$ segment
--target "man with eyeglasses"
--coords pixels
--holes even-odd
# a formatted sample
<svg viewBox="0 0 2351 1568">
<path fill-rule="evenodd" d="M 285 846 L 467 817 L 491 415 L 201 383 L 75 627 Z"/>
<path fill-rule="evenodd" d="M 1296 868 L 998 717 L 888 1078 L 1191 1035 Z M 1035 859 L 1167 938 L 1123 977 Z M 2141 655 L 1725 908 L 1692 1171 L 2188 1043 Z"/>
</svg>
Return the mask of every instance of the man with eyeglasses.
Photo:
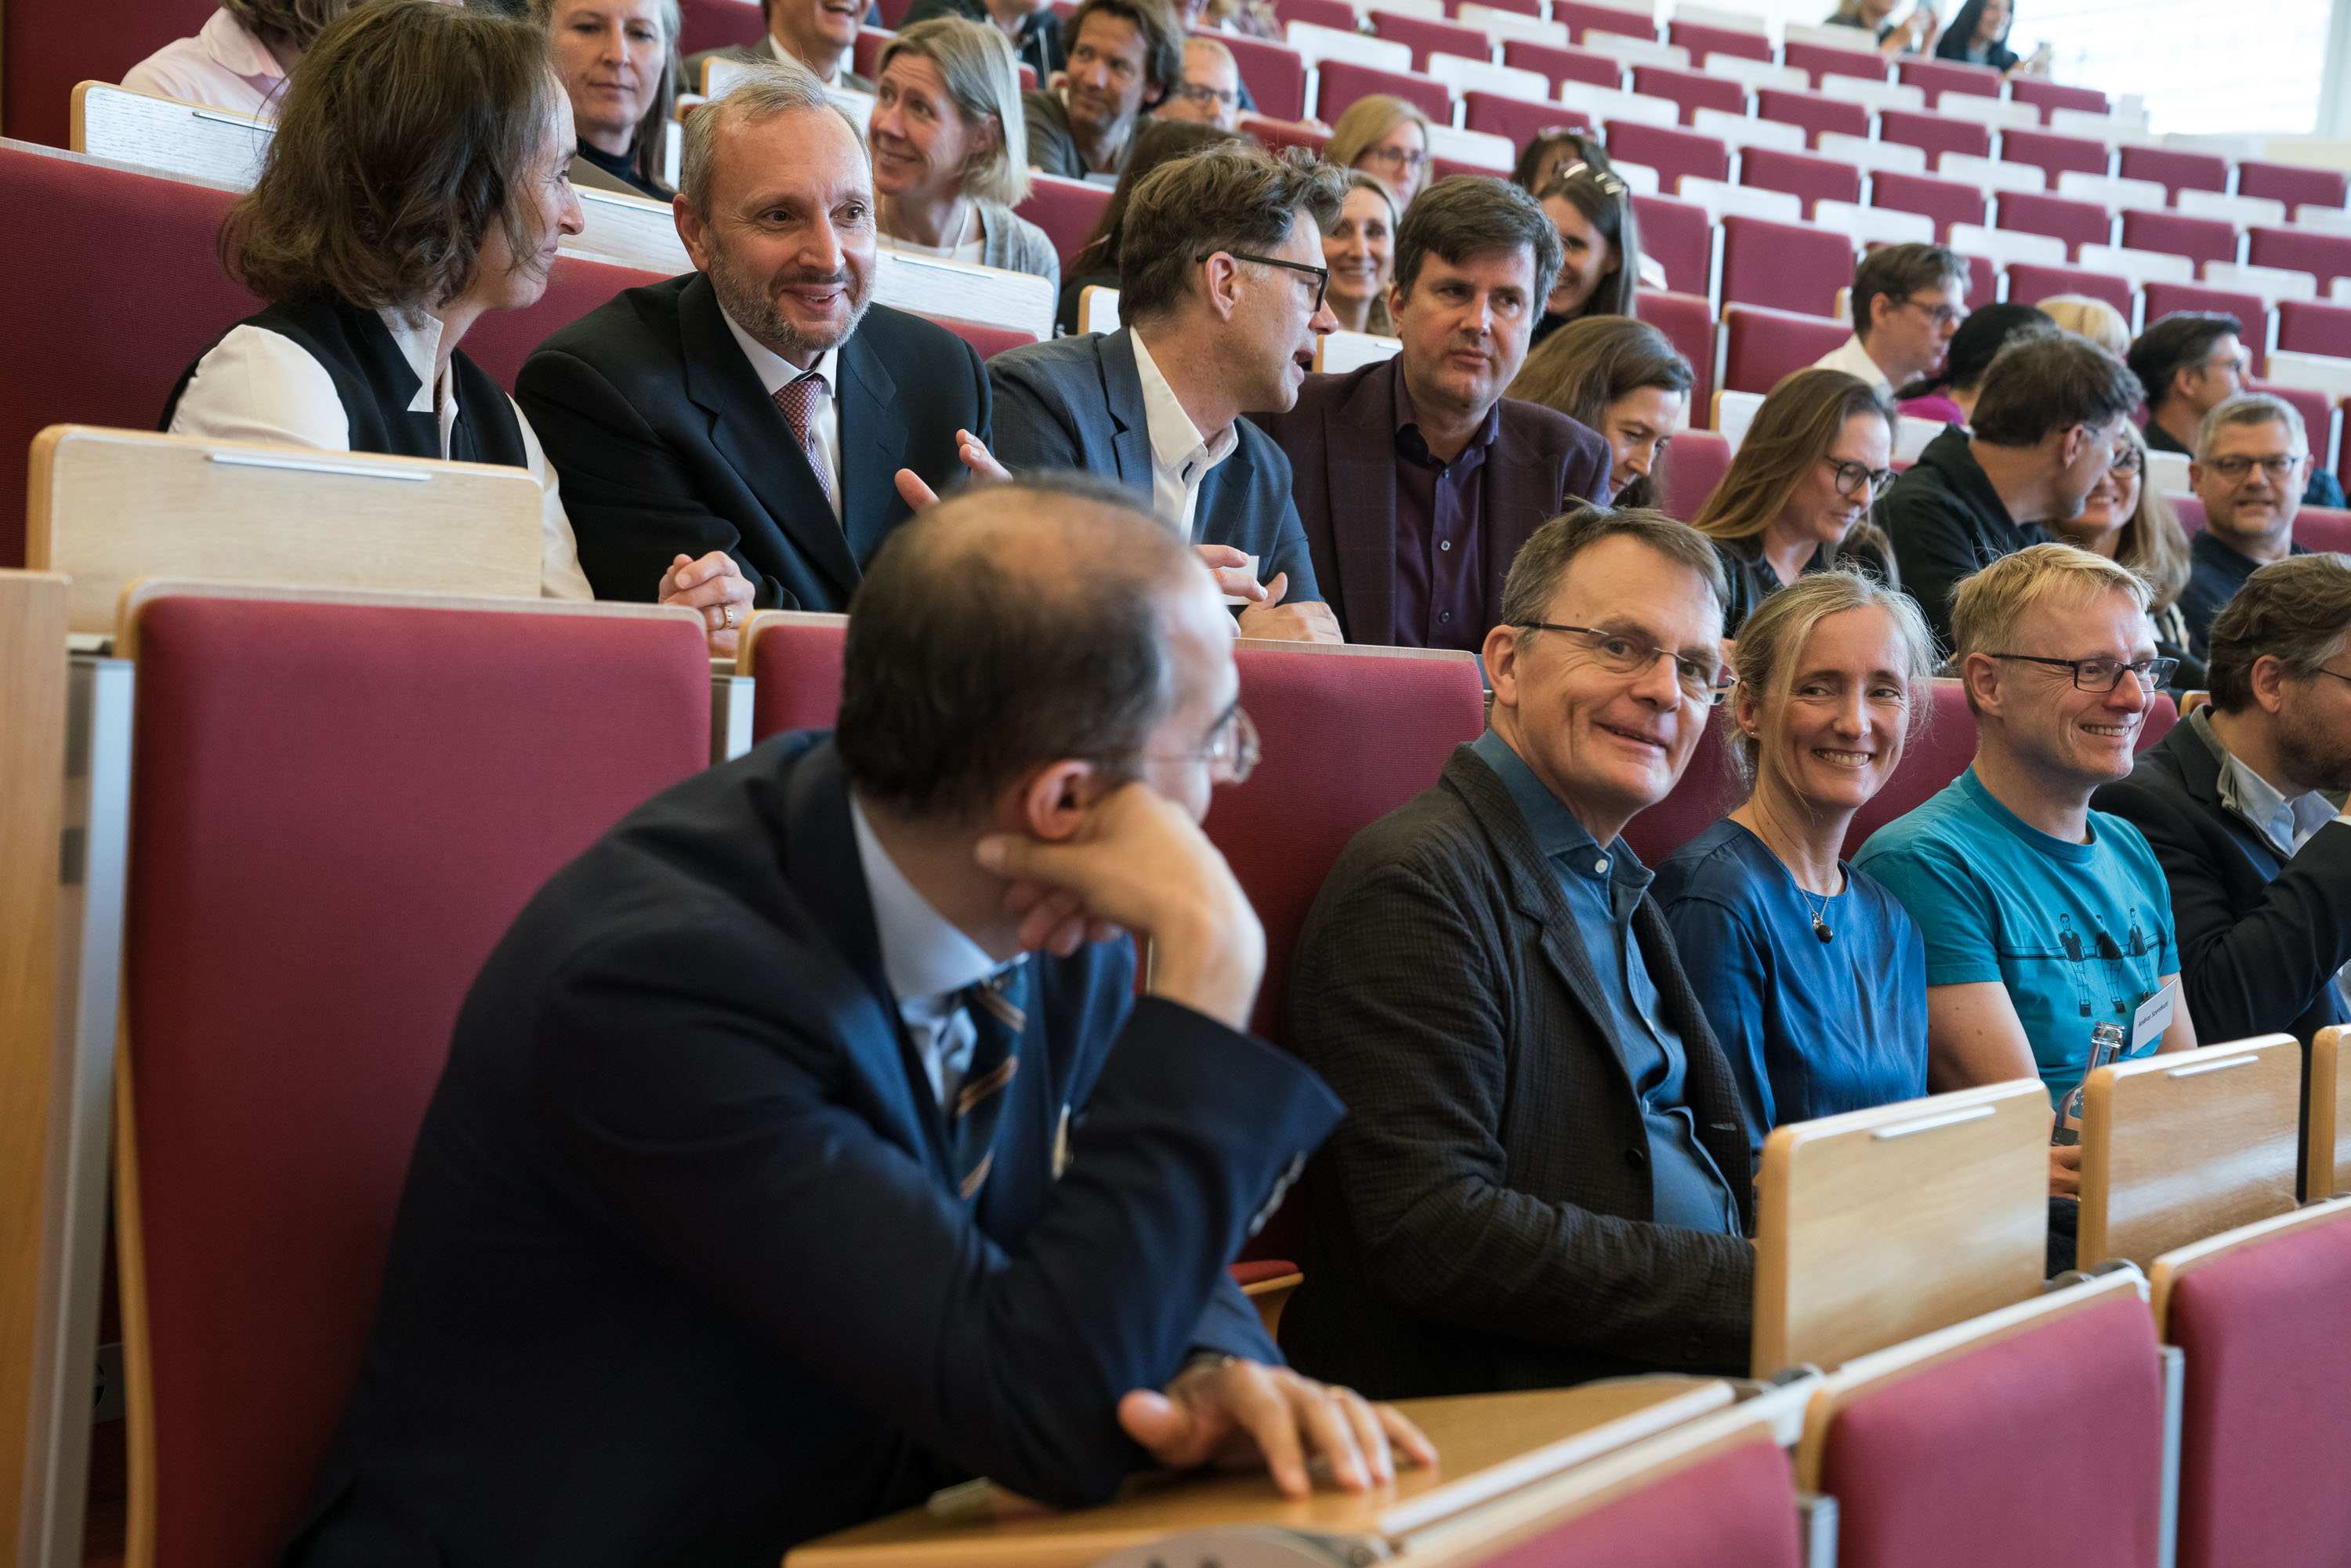
<svg viewBox="0 0 2351 1568">
<path fill-rule="evenodd" d="M 1289 412 L 1253 414 L 1287 455 L 1318 580 L 1350 642 L 1475 651 L 1482 646 L 1517 551 L 1567 497 L 1607 500 L 1612 455 L 1606 440 L 1562 413 L 1503 393 L 1525 361 L 1531 330 L 1562 260 L 1562 245 L 1551 218 L 1523 189 L 1494 178 L 1460 177 L 1442 182 L 1411 204 L 1396 234 L 1395 271 L 1389 298 L 1400 353 L 1343 374 L 1310 376 Z"/>
<path fill-rule="evenodd" d="M 1923 243 L 1886 246 L 1869 253 L 1856 267 L 1849 297 L 1854 334 L 1844 345 L 1815 361 L 1815 368 L 1840 370 L 1871 383 L 1884 397 L 1941 369 L 1952 337 L 1967 316 L 1968 265 L 1953 250 Z"/>
<path fill-rule="evenodd" d="M 1893 544 L 1900 586 L 1917 601 L 1941 646 L 1952 645 L 1952 592 L 1960 580 L 2005 556 L 2049 538 L 2041 525 L 2077 517 L 2123 443 L 2122 425 L 2141 401 L 2140 384 L 2126 367 L 2080 336 L 2063 334 L 2008 344 L 1985 372 L 1970 427 L 1953 426 L 1936 437 L 1878 503 L 1877 519 Z"/>
<path fill-rule="evenodd" d="M 1433 789 L 1357 835 L 1325 881 L 1295 950 L 1285 992 L 1284 1039 L 1348 1103 L 1348 1116 L 1311 1166 L 1305 1281 L 1284 1318 L 1284 1343 L 1300 1370 L 1384 1397 L 1556 1385 L 1656 1370 L 1742 1373 L 1749 1351 L 1753 1280 L 1748 1142 L 1735 1080 L 1692 991 L 1645 869 L 1619 836 L 1625 822 L 1668 794 L 1729 685 L 1719 655 L 1723 577 L 1709 542 L 1656 510 L 1581 508 L 1540 528 L 1519 553 L 1482 653 L 1494 687 L 1490 729 L 1454 754 Z"/>
<path fill-rule="evenodd" d="M 2082 1079 L 2095 1025 L 2118 1025 L 2127 1056 L 2195 1047 L 2191 1009 L 2179 995 L 2179 951 L 2163 871 L 2142 834 L 2126 821 L 2091 809 L 2094 790 L 2130 774 L 2140 727 L 2175 663 L 2155 653 L 2147 583 L 2130 570 L 2073 546 L 2043 542 L 1996 561 L 1960 584 L 1953 607 L 1954 653 L 1980 741 L 1970 768 L 1925 804 L 1874 833 L 1853 862 L 1892 891 L 1921 930 L 1926 946 L 1929 1089 L 1938 1092 L 2038 1075 L 2056 1105 Z M 2079 1146 L 2052 1146 L 2052 1195 L 2078 1194 Z M 2169 1017 L 2139 1009 L 2168 994 Z"/>
<path fill-rule="evenodd" d="M 1300 152 L 1280 156 L 1238 142 L 1203 151 L 1155 171 L 1132 191 L 1120 252 L 1121 330 L 1078 336 L 1011 349 L 989 360 L 996 457 L 1014 472 L 1079 469 L 1119 479 L 1205 558 L 1237 606 L 1243 636 L 1336 643 L 1342 635 L 1320 589 L 1294 499 L 1290 461 L 1243 411 L 1289 409 L 1311 365 L 1316 340 L 1337 326 L 1327 304 L 1320 232 L 1337 214 L 1343 187 L 1339 172 Z"/>
<path fill-rule="evenodd" d="M 2191 456 L 2205 417 L 2221 403 L 2246 392 L 2251 374 L 2251 356 L 2241 339 L 2242 328 L 2237 316 L 2218 312 L 2176 311 L 2150 324 L 2130 348 L 2126 361 L 2147 392 L 2149 418 L 2144 431 L 2147 446 L 2155 451 Z M 2301 498 L 2304 505 L 2336 507 L 2344 506 L 2343 491 L 2334 476 L 2313 465 Z"/>
<path fill-rule="evenodd" d="M 1237 62 L 1227 46 L 1214 39 L 1195 37 L 1186 39 L 1183 79 L 1173 88 L 1155 111 L 1155 118 L 1196 121 L 1230 131 L 1235 129 L 1244 99 Z"/>
<path fill-rule="evenodd" d="M 2212 621 L 2259 566 L 2308 552 L 2293 541 L 2293 524 L 2302 504 L 2311 455 L 2300 413 L 2290 402 L 2269 393 L 2251 393 L 2231 398 L 2210 410 L 2198 431 L 2189 481 L 2205 510 L 2206 525 L 2190 542 L 2191 578 L 2178 601 L 2194 656 L 2203 658 Z"/>
<path fill-rule="evenodd" d="M 2093 804 L 2137 823 L 2162 862 L 2179 929 L 2185 991 L 2205 1032 L 2225 1040 L 2283 1030 L 2306 1041 L 2320 1029 L 2351 1022 L 2351 819 L 2342 809 L 2351 784 L 2351 561 L 2323 553 L 2274 562 L 2256 570 L 2213 622 L 2209 641 L 2210 697 L 2143 755 L 2128 779 L 2099 789 Z"/>
<path fill-rule="evenodd" d="M 1249 758 L 1228 621 L 1198 562 L 1113 486 L 1070 477 L 974 490 L 924 511 L 883 547 L 851 611 L 838 728 L 788 735 L 650 800 L 557 875 L 515 919 L 467 996 L 402 1197 L 366 1364 L 289 1563 L 776 1564 L 791 1547 L 978 1475 L 1064 1507 L 1104 1500 L 1139 1461 L 1193 1467 L 1234 1448 L 1260 1458 L 1281 1491 L 1374 1489 L 1432 1450 L 1404 1416 L 1288 1371 L 1225 1265 L 1343 1108 L 1304 1066 L 1245 1032 L 1266 953 L 1259 920 L 1197 821 Z M 1155 961 L 1139 998 L 1129 932 L 1149 940 Z"/>
</svg>

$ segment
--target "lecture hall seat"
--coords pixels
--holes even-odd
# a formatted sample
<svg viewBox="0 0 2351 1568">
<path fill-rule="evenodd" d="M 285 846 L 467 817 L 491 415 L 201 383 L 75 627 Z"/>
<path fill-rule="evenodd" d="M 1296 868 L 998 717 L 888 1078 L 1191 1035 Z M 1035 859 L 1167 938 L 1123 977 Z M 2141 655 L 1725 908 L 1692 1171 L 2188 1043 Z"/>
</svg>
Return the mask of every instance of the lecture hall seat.
<svg viewBox="0 0 2351 1568">
<path fill-rule="evenodd" d="M 1932 162 L 1948 152 L 1989 158 L 1992 151 L 1990 129 L 1977 122 L 1949 119 L 1928 112 L 1886 109 L 1879 114 L 1879 140 L 1915 146 L 1927 152 Z"/>
<path fill-rule="evenodd" d="M 2210 261 L 2233 263 L 2237 258 L 2238 243 L 2235 226 L 2223 220 L 2202 218 L 2168 212 L 2127 210 L 2122 214 L 2121 244 L 2125 247 L 2183 256 L 2199 264 Z"/>
<path fill-rule="evenodd" d="M 559 256 L 549 271 L 549 287 L 535 305 L 525 310 L 485 312 L 465 334 L 462 350 L 510 392 L 523 362 L 552 331 L 606 304 L 623 289 L 650 286 L 665 280 L 664 274 L 590 261 L 580 256 Z"/>
<path fill-rule="evenodd" d="M 1296 120 L 1304 115 L 1306 67 L 1298 52 L 1274 41 L 1194 28 L 1194 36 L 1211 37 L 1225 46 L 1234 56 L 1240 75 L 1259 112 L 1274 119 Z"/>
<path fill-rule="evenodd" d="M 1663 467 L 1664 506 L 1669 514 L 1686 522 L 1693 520 L 1720 484 L 1733 456 L 1727 438 L 1710 430 L 1694 428 L 1677 433 L 1668 444 Z M 1697 400 L 1694 388 L 1692 408 L 1702 412 L 1705 405 Z"/>
<path fill-rule="evenodd" d="M 2122 177 L 2155 181 L 2167 186 L 2167 199 L 2176 204 L 2179 190 L 2189 189 L 2222 193 L 2228 191 L 2230 163 L 2219 155 L 2147 146 L 2126 145 L 2120 149 L 2117 172 Z"/>
<path fill-rule="evenodd" d="M 2155 324 L 2165 316 L 2182 310 L 2225 312 L 2236 317 L 2242 325 L 2241 341 L 2252 361 L 2254 374 L 2262 374 L 2264 369 L 2268 306 L 2260 296 L 2201 285 L 2155 280 L 2143 287 L 2144 326 Z"/>
<path fill-rule="evenodd" d="M 2278 306 L 2278 350 L 2284 351 L 2351 358 L 2351 306 L 2309 301 L 2283 300 Z"/>
<path fill-rule="evenodd" d="M 1395 96 L 1416 104 L 1435 123 L 1448 125 L 1452 122 L 1451 93 L 1444 83 L 1419 74 L 1384 70 L 1350 61 L 1325 59 L 1317 68 L 1319 84 L 1313 115 L 1326 123 L 1334 123 L 1346 108 L 1361 99 L 1377 94 Z"/>
<path fill-rule="evenodd" d="M 1759 119 L 1798 125 L 1805 130 L 1808 146 L 1818 148 L 1821 133 L 1827 132 L 1866 138 L 1870 135 L 1870 112 L 1862 105 L 1813 93 L 1768 88 L 1758 91 L 1756 114 Z"/>
<path fill-rule="evenodd" d="M 1852 240 L 1842 232 L 1799 224 L 1785 224 L 1736 214 L 1724 218 L 1720 296 L 1726 306 L 1737 303 L 1832 318 L 1838 291 L 1851 284 L 1855 258 Z"/>
<path fill-rule="evenodd" d="M 1750 146 L 1741 152 L 1740 176 L 1741 184 L 1794 194 L 1803 201 L 1806 218 L 1813 216 L 1817 201 L 1829 200 L 1858 204 L 1863 194 L 1862 172 L 1855 165 L 1816 155 Z"/>
<path fill-rule="evenodd" d="M 1646 165 L 1657 170 L 1663 190 L 1668 194 L 1677 189 L 1679 180 L 1688 174 L 1728 183 L 1730 170 L 1729 147 L 1719 139 L 1687 131 L 1619 120 L 1607 123 L 1607 149 L 1611 159 Z M 1674 280 L 1677 288 L 1685 287 L 1679 279 Z"/>
<path fill-rule="evenodd" d="M 1645 254 L 1657 260 L 1665 272 L 1668 287 L 1676 293 L 1705 298 L 1708 297 L 1714 231 L 1704 208 L 1674 198 L 1635 193 L 1631 197 Z"/>
<path fill-rule="evenodd" d="M 2239 163 L 2236 194 L 2283 201 L 2290 214 L 2297 205 L 2306 204 L 2340 209 L 2346 206 L 2347 176 L 2339 170 L 2248 160 Z"/>
<path fill-rule="evenodd" d="M 1768 64 L 1774 63 L 1773 50 L 1768 35 L 1759 26 L 1753 30 L 1719 26 L 1676 19 L 1668 22 L 1667 42 L 1686 48 L 1692 62 L 1702 62 L 1708 54 L 1720 54 L 1750 59 Z"/>
<path fill-rule="evenodd" d="M 1782 63 L 1808 71 L 1813 90 L 1818 91 L 1824 76 L 1840 75 L 1884 84 L 1888 78 L 1886 63 L 1871 49 L 1844 47 L 1792 40 L 1786 43 L 1782 52 Z"/>
<path fill-rule="evenodd" d="M 1040 172 L 1031 173 L 1029 194 L 1014 209 L 1017 214 L 1041 228 L 1052 242 L 1065 273 L 1111 200 L 1112 188 Z"/>
<path fill-rule="evenodd" d="M 1563 82 L 1574 81 L 1615 90 L 1622 88 L 1624 73 L 1622 65 L 1611 57 L 1582 49 L 1547 45 L 1530 40 L 1506 39 L 1503 46 L 1503 64 L 1509 67 L 1540 72 L 1550 80 L 1552 92 L 1556 95 Z"/>
<path fill-rule="evenodd" d="M 2000 157 L 2004 162 L 2032 165 L 2043 169 L 2047 189 L 2055 191 L 2060 172 L 2072 171 L 2103 176 L 2109 172 L 2110 153 L 2104 143 L 2087 139 L 2008 127 L 2001 131 Z"/>
<path fill-rule="evenodd" d="M 2118 311 L 2126 324 L 2132 319 L 2135 299 L 2129 280 L 2113 274 L 2079 267 L 2018 262 L 2006 267 L 2007 296 L 2010 302 L 2032 305 L 2060 294 L 2080 294 L 2101 299 Z"/>
<path fill-rule="evenodd" d="M 1697 425 L 1705 423 L 1712 408 L 1716 329 L 1713 311 L 1704 296 L 1644 288 L 1637 290 L 1635 311 L 1639 319 L 1660 330 L 1691 365 L 1694 380 L 1690 399 L 1690 421 Z"/>
<path fill-rule="evenodd" d="M 1465 129 L 1506 137 L 1521 150 L 1536 137 L 1554 130 L 1572 129 L 1588 131 L 1591 128 L 1587 116 L 1557 103 L 1539 103 L 1473 88 L 1464 95 Z"/>
<path fill-rule="evenodd" d="M 84 79 L 118 82 L 133 66 L 175 39 L 195 37 L 216 9 L 215 0 L 152 0 L 128 6 L 93 5 L 87 0 L 10 0 L 0 18 L 5 24 L 5 91 L 0 91 L 5 119 L 0 135 L 58 148 L 69 145 L 70 100 L 74 86 Z"/>
<path fill-rule="evenodd" d="M 1642 95 L 1671 100 L 1679 106 L 1682 125 L 1694 125 L 1697 110 L 1710 109 L 1735 115 L 1745 115 L 1748 108 L 1746 89 L 1739 82 L 1724 78 L 1655 65 L 1637 65 L 1633 71 L 1633 90 Z"/>
<path fill-rule="evenodd" d="M 2039 193 L 2001 191 L 1996 198 L 1997 228 L 2054 237 L 2065 243 L 2068 258 L 2078 258 L 2083 245 L 2106 245 L 2113 234 L 2111 220 L 2104 204 Z"/>
<path fill-rule="evenodd" d="M 2001 74 L 1991 68 L 1916 56 L 1904 56 L 1896 62 L 1896 81 L 1919 88 L 1927 93 L 1929 109 L 1938 107 L 1941 96 L 1951 93 L 1994 98 L 2000 97 Z"/>
<path fill-rule="evenodd" d="M 2020 74 L 2010 78 L 2009 89 L 2011 101 L 2029 104 L 2040 110 L 2043 124 L 2050 123 L 2052 110 L 2060 109 L 2106 116 L 2113 111 L 2106 95 L 2097 89 L 2057 84 L 2031 75 Z"/>
<path fill-rule="evenodd" d="M 766 32 L 761 7 L 751 0 L 679 0 L 682 24 L 677 47 L 679 57 L 714 48 L 757 43 Z M 912 0 L 883 0 L 882 10 L 886 25 L 893 28 Z"/>
<path fill-rule="evenodd" d="M 2325 298 L 2333 278 L 2351 277 L 2351 235 L 2323 234 L 2304 229 L 2255 226 L 2248 230 L 2248 264 L 2311 273 L 2317 279 L 2321 297 Z M 2281 340 L 2280 348 L 2292 348 Z"/>
<path fill-rule="evenodd" d="M 1431 53 L 1442 53 L 1477 60 L 1489 59 L 1491 47 L 1483 31 L 1453 23 L 1434 21 L 1382 9 L 1374 3 L 1370 14 L 1374 37 L 1407 45 L 1412 50 L 1412 69 L 1416 72 L 1426 72 Z"/>
<path fill-rule="evenodd" d="M 1742 305 L 1727 305 L 1721 312 L 1726 339 L 1720 385 L 1726 390 L 1766 394 L 1784 375 L 1809 366 L 1843 345 L 1852 334 L 1849 325 L 1823 317 Z"/>
<path fill-rule="evenodd" d="M 1934 222 L 1938 243 L 1948 243 L 1953 223 L 1983 224 L 1986 216 L 1985 193 L 1977 188 L 1954 181 L 1890 171 L 1874 172 L 1871 182 L 1870 205 L 1927 216 Z"/>
<path fill-rule="evenodd" d="M 1351 32 L 1357 28 L 1357 14 L 1348 0 L 1272 0 L 1275 15 L 1284 25 L 1293 22 Z"/>
</svg>

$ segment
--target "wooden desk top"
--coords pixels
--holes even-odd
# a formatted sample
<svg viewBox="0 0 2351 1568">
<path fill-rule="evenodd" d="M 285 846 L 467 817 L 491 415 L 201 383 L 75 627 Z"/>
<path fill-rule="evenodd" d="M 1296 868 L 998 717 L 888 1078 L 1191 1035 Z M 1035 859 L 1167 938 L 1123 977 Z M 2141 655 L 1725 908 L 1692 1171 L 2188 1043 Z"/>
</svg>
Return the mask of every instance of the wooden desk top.
<svg viewBox="0 0 2351 1568">
<path fill-rule="evenodd" d="M 1137 1476 L 1115 1500 L 1098 1508 L 1061 1512 L 1000 1492 L 953 1494 L 962 1505 L 941 1510 L 941 1500 L 823 1538 L 789 1552 L 785 1568 L 1081 1568 L 1117 1550 L 1183 1531 L 1226 1523 L 1263 1523 L 1390 1540 L 1487 1503 L 1577 1463 L 1732 1403 L 1732 1389 L 1719 1379 L 1659 1376 L 1598 1383 L 1573 1388 L 1399 1401 L 1441 1450 L 1438 1468 L 1403 1469 L 1390 1486 L 1357 1495 L 1324 1489 L 1303 1500 L 1284 1499 L 1263 1472 Z"/>
</svg>

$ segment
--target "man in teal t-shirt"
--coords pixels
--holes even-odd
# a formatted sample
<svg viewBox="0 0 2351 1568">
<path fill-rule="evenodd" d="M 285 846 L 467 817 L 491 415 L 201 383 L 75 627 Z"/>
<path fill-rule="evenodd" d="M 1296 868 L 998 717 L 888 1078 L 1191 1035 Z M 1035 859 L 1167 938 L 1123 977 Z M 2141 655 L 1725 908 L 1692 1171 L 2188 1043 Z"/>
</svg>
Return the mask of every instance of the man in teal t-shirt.
<svg viewBox="0 0 2351 1568">
<path fill-rule="evenodd" d="M 2194 1029 L 2177 990 L 2179 958 L 2168 891 L 2157 860 L 2134 825 L 2088 807 L 2094 789 L 2129 774 L 2140 727 L 2172 664 L 2156 657 L 2145 581 L 2111 561 L 2069 546 L 2044 543 L 2003 558 L 1959 584 L 1951 611 L 1955 653 L 1977 721 L 1979 746 L 1971 768 L 1924 805 L 1872 835 L 1854 862 L 1889 888 L 1921 929 L 1926 946 L 1930 1088 L 1940 1091 L 2039 1075 L 2055 1102 L 2080 1082 L 2095 1023 L 2118 1023 L 2132 1054 L 2194 1048 Z M 2168 986 L 2175 1002 L 2168 1023 L 2132 1039 L 2137 1010 Z M 2052 1150 L 2052 1191 L 2076 1191 L 2079 1149 Z M 2063 521 L 2063 495 L 2049 508 Z"/>
</svg>

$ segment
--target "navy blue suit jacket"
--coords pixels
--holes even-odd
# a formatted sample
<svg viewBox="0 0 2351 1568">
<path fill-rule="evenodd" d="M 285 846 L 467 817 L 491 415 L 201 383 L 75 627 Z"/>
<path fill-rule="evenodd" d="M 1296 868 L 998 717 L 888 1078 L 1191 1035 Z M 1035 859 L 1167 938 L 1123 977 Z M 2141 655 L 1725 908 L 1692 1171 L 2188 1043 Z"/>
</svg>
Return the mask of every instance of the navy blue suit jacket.
<svg viewBox="0 0 2351 1568">
<path fill-rule="evenodd" d="M 730 330 L 706 276 L 697 272 L 629 290 L 551 335 L 524 363 L 515 392 L 557 473 L 583 570 L 599 598 L 651 601 L 675 555 L 726 550 L 757 588 L 758 607 L 840 612 L 891 529 L 912 514 L 894 486 L 896 470 L 910 467 L 941 494 L 966 476 L 956 441 L 958 428 L 989 439 L 989 382 L 972 347 L 936 324 L 877 305 L 871 308 L 838 354 L 841 517 L 837 519 L 801 447 Z"/>
<path fill-rule="evenodd" d="M 995 393 L 996 455 L 1014 474 L 1040 470 L 1081 470 L 1116 479 L 1136 495 L 1145 511 L 1154 507 L 1152 451 L 1131 327 L 1113 333 L 1080 335 L 1010 349 L 989 359 L 987 369 Z M 1244 418 L 1236 421 L 1238 445 L 1201 481 L 1196 509 L 1195 543 L 1226 545 L 1259 557 L 1259 580 L 1288 572 L 1285 603 L 1323 600 L 1291 489 L 1290 464 L 1267 434 Z"/>
<path fill-rule="evenodd" d="M 1113 1415 L 1125 1391 L 1163 1385 L 1195 1348 L 1279 1359 L 1224 1267 L 1272 1196 L 1339 1117 L 1340 1103 L 1294 1059 L 1171 1002 L 1136 998 L 1127 943 L 1029 959 L 1029 1019 L 984 1188 L 973 1205 L 956 1196 L 943 1119 L 888 991 L 836 752 L 825 737 L 799 732 L 657 796 L 549 882 L 500 941 L 468 997 L 413 1159 L 361 1377 L 289 1564 L 774 1565 L 794 1542 L 883 1513 L 974 1473 L 1061 1505 L 1102 1500 L 1140 1457 Z M 1067 1106 L 1071 1163 L 1056 1179 L 1051 1151 Z"/>
</svg>

